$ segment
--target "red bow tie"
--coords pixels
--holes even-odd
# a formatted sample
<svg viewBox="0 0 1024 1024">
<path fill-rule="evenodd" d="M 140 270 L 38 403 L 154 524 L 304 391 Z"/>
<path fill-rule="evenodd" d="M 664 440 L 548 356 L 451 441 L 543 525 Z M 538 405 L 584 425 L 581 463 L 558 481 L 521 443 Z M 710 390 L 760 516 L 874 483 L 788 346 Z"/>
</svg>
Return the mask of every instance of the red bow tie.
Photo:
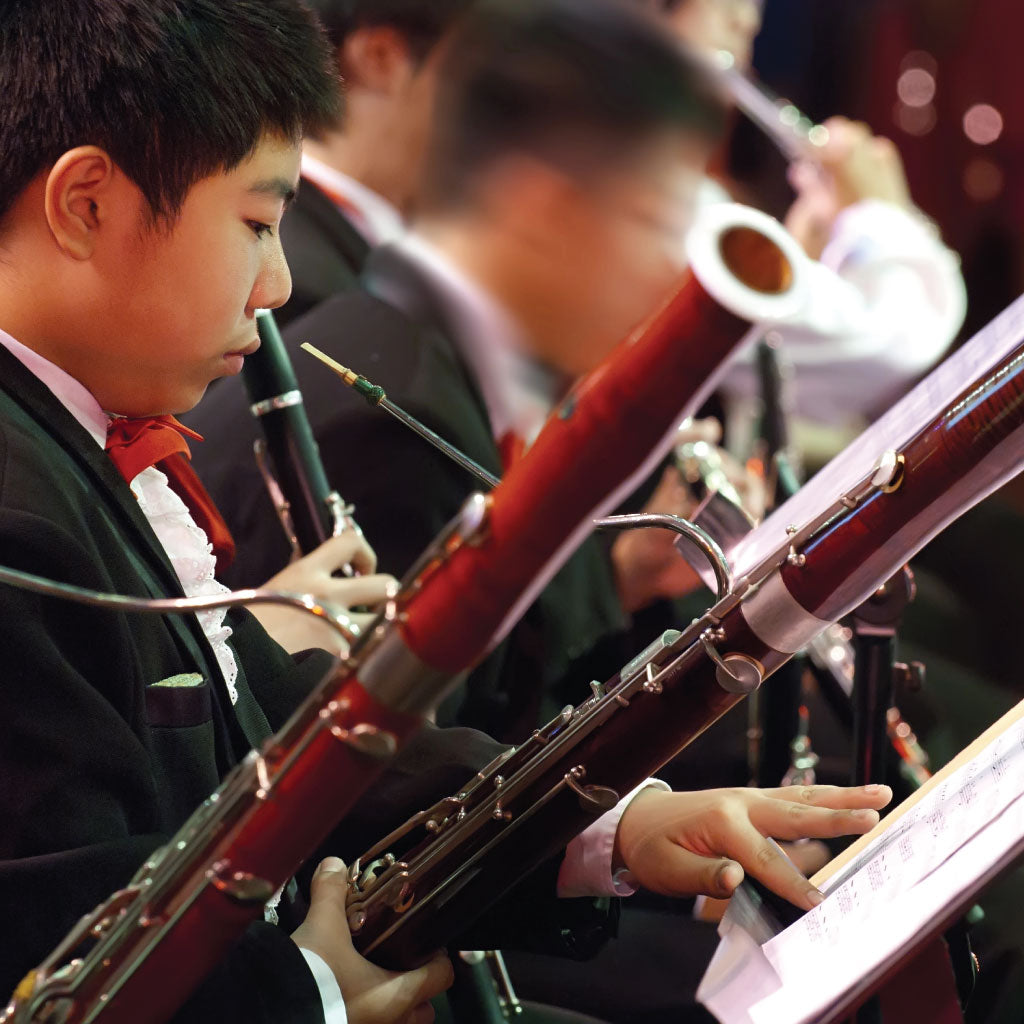
<svg viewBox="0 0 1024 1024">
<path fill-rule="evenodd" d="M 202 436 L 181 423 L 172 415 L 144 418 L 115 418 L 109 423 L 106 450 L 128 484 L 145 469 L 159 464 L 172 488 L 184 502 L 197 525 L 204 530 L 217 558 L 218 573 L 231 564 L 235 553 L 235 546 L 229 530 L 213 501 L 189 463 L 190 453 L 186 438 L 202 441 Z"/>
<path fill-rule="evenodd" d="M 171 415 L 146 418 L 114 418 L 109 423 L 106 444 L 106 450 L 129 485 L 140 472 L 179 452 L 190 459 L 190 451 L 185 437 L 202 441 L 202 436 L 181 423 Z"/>
</svg>

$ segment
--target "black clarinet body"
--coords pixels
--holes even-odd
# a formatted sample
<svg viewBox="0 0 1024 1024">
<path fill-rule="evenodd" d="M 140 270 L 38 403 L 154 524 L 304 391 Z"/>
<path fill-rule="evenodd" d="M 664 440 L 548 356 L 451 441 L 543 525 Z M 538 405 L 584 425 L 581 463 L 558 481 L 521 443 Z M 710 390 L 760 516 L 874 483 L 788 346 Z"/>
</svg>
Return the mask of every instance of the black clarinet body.
<svg viewBox="0 0 1024 1024">
<path fill-rule="evenodd" d="M 261 345 L 258 351 L 246 358 L 242 374 L 252 413 L 258 419 L 265 441 L 256 443 L 256 457 L 295 558 L 310 551 L 346 528 L 356 528 L 351 513 L 327 480 L 291 362 L 272 313 L 261 309 L 256 316 Z"/>
</svg>

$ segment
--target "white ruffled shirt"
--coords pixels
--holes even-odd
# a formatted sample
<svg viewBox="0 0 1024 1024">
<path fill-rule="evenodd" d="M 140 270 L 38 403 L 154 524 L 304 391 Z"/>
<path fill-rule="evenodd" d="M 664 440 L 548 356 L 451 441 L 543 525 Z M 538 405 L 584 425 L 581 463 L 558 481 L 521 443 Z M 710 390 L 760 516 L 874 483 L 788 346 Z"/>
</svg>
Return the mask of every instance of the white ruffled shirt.
<svg viewBox="0 0 1024 1024">
<path fill-rule="evenodd" d="M 228 593 L 228 589 L 215 579 L 216 557 L 204 531 L 195 523 L 183 501 L 171 488 L 165 474 L 154 466 L 138 474 L 130 485 L 142 511 L 168 556 L 187 597 L 219 596 Z M 238 700 L 236 685 L 238 666 L 228 642 L 233 630 L 225 624 L 227 608 L 198 612 L 197 618 L 214 652 L 233 706 Z"/>
</svg>

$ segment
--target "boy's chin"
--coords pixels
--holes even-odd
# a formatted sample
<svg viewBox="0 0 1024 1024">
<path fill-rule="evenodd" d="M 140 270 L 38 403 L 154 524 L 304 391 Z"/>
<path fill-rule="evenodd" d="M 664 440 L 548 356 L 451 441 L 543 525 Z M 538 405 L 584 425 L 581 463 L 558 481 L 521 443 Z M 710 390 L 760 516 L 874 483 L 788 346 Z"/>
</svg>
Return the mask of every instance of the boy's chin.
<svg viewBox="0 0 1024 1024">
<path fill-rule="evenodd" d="M 185 388 L 169 393 L 153 397 L 143 405 L 135 403 L 131 411 L 121 411 L 121 415 L 127 415 L 134 418 L 145 418 L 166 415 L 182 415 L 191 411 L 199 402 L 207 391 L 208 385 L 204 385 L 200 388 Z"/>
<path fill-rule="evenodd" d="M 205 395 L 209 387 L 209 383 L 201 387 L 198 391 L 193 391 L 183 395 L 179 404 L 174 413 L 175 415 L 188 413 L 198 405 Z"/>
</svg>

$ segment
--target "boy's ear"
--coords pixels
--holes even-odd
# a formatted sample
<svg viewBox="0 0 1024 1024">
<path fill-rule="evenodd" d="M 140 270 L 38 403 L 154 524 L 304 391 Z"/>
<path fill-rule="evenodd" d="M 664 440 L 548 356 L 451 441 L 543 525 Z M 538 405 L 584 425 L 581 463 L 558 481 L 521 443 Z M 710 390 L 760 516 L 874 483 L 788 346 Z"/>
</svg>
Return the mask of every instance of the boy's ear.
<svg viewBox="0 0 1024 1024">
<path fill-rule="evenodd" d="M 48 174 L 45 185 L 45 213 L 50 230 L 59 248 L 74 259 L 83 260 L 90 258 L 97 242 L 97 231 L 106 217 L 111 189 L 115 176 L 115 166 L 111 157 L 103 149 L 93 146 L 83 146 L 68 151 L 60 157 Z"/>
<path fill-rule="evenodd" d="M 401 33 L 389 26 L 369 26 L 358 29 L 349 35 L 341 46 L 340 65 L 343 70 L 343 78 L 354 86 L 373 92 L 389 95 L 396 93 L 415 72 L 413 56 L 406 40 Z"/>
</svg>

